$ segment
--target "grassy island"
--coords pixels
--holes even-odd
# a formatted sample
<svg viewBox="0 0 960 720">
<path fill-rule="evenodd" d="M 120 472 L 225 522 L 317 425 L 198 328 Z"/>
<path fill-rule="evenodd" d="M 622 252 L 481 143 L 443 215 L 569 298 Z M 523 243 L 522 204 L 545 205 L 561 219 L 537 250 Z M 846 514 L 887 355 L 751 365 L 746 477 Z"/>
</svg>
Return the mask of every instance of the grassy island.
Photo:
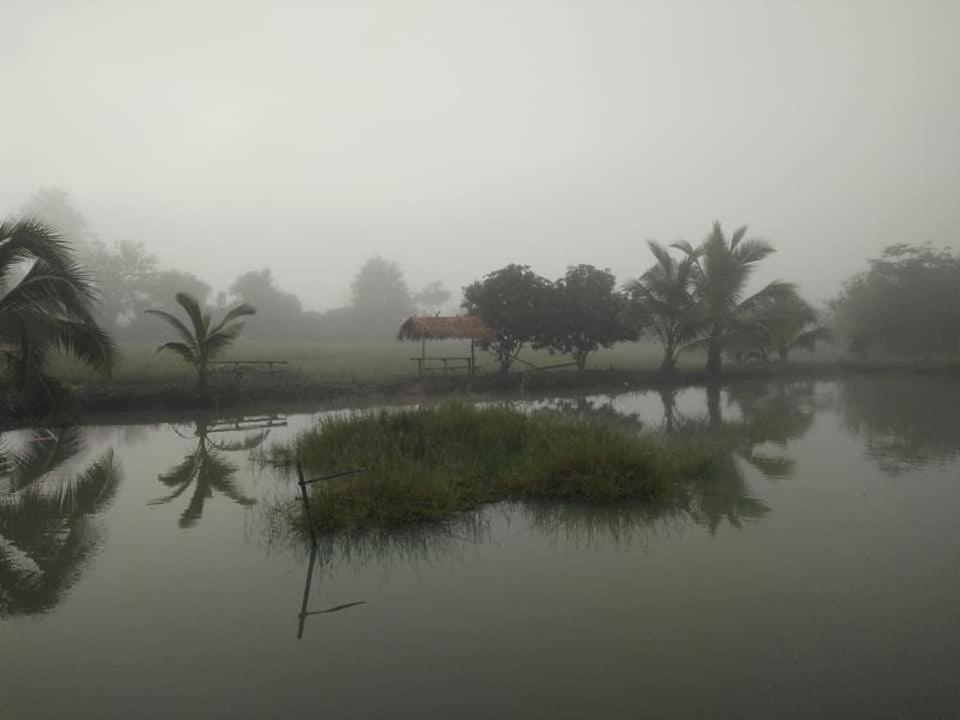
<svg viewBox="0 0 960 720">
<path fill-rule="evenodd" d="M 710 475 L 720 456 L 719 449 L 700 437 L 672 438 L 605 423 L 570 419 L 542 413 L 529 415 L 504 406 L 479 407 L 449 402 L 443 405 L 402 411 L 361 414 L 326 420 L 302 434 L 291 444 L 274 446 L 267 452 L 270 462 L 290 467 L 298 456 L 310 477 L 360 467 L 369 468 L 363 475 L 312 485 L 314 518 L 319 530 L 328 532 L 393 527 L 416 522 L 444 520 L 493 502 L 559 498 L 606 502 L 629 499 L 664 499 L 680 491 L 684 481 L 698 480 Z M 294 523 L 302 526 L 304 522 L 298 507 Z"/>
</svg>

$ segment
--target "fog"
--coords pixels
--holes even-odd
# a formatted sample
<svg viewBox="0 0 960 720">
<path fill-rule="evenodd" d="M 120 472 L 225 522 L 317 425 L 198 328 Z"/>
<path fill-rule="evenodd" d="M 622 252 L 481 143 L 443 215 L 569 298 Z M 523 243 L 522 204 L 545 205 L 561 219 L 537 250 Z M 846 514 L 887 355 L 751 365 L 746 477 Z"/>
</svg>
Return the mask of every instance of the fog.
<svg viewBox="0 0 960 720">
<path fill-rule="evenodd" d="M 379 254 L 399 263 L 412 289 L 438 279 L 454 290 L 509 262 L 525 263 L 549 278 L 578 262 L 611 268 L 621 280 L 638 275 L 651 263 L 644 239 L 700 241 L 716 218 L 731 228 L 744 224 L 779 248 L 756 280 L 793 279 L 811 300 L 824 300 L 886 244 L 904 240 L 950 244 L 960 221 L 960 44 L 960 2 L 558 2 L 413 2 L 46 2 L 3 0 L 0 71 L 7 104 L 0 123 L 0 215 L 16 212 L 40 186 L 64 187 L 102 240 L 140 240 L 167 266 L 193 272 L 221 291 L 246 271 L 269 265 L 281 288 L 297 294 L 305 308 L 322 310 L 348 301 L 351 279 L 366 258 Z"/>
</svg>

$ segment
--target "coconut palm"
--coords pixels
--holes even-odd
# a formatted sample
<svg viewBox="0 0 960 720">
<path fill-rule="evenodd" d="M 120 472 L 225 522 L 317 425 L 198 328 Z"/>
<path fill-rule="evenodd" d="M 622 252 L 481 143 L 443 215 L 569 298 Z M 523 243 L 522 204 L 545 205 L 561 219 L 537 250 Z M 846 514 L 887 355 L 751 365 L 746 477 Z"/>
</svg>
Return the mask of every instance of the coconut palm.
<svg viewBox="0 0 960 720">
<path fill-rule="evenodd" d="M 0 352 L 4 357 L 16 388 L 28 394 L 46 386 L 43 371 L 52 352 L 62 351 L 72 354 L 85 364 L 97 370 L 109 372 L 116 350 L 110 336 L 98 325 L 93 314 L 97 304 L 97 292 L 91 278 L 78 264 L 70 247 L 52 227 L 32 218 L 0 221 Z"/>
<path fill-rule="evenodd" d="M 631 300 L 631 309 L 642 328 L 643 335 L 657 339 L 663 346 L 664 353 L 661 370 L 667 374 L 674 370 L 680 350 L 688 343 L 698 337 L 701 330 L 697 315 L 697 299 L 694 293 L 695 265 L 696 257 L 689 254 L 682 260 L 677 260 L 665 248 L 655 241 L 648 241 L 649 247 L 657 262 L 638 279 L 628 283 L 626 288 Z"/>
<path fill-rule="evenodd" d="M 796 349 L 803 349 L 813 352 L 818 342 L 832 342 L 832 335 L 828 327 L 818 324 L 818 316 L 815 310 L 795 292 L 787 292 L 762 303 L 753 315 L 753 320 L 762 330 L 765 337 L 765 345 L 772 351 L 777 353 L 781 362 L 787 362 L 790 351 Z"/>
<path fill-rule="evenodd" d="M 719 374 L 722 369 L 722 356 L 725 344 L 732 334 L 739 320 L 762 303 L 791 290 L 793 285 L 776 281 L 769 284 L 756 293 L 745 297 L 746 286 L 758 263 L 775 251 L 767 241 L 745 238 L 747 227 L 740 227 L 728 240 L 719 223 L 715 223 L 711 235 L 696 249 L 685 241 L 674 244 L 693 260 L 697 296 L 700 302 L 700 313 L 706 336 L 703 342 L 708 353 L 707 368 L 713 374 Z"/>
<path fill-rule="evenodd" d="M 242 332 L 244 324 L 237 320 L 242 317 L 254 315 L 256 311 L 254 307 L 246 303 L 242 303 L 228 311 L 220 322 L 212 327 L 211 314 L 203 312 L 197 299 L 190 294 L 181 292 L 176 294 L 176 302 L 184 309 L 192 326 L 190 329 L 176 316 L 163 310 L 153 309 L 144 312 L 161 317 L 178 332 L 182 340 L 164 343 L 156 351 L 170 350 L 194 367 L 198 375 L 197 392 L 205 392 L 207 376 L 209 362 L 223 352 Z"/>
</svg>

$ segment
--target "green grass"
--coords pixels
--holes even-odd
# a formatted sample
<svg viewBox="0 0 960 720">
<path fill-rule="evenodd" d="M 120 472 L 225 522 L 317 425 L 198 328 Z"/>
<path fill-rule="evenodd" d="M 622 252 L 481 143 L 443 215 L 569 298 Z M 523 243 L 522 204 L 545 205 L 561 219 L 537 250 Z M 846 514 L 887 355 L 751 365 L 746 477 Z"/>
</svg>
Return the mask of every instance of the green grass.
<svg viewBox="0 0 960 720">
<path fill-rule="evenodd" d="M 542 415 L 528 415 L 503 406 L 480 407 L 452 403 L 406 411 L 360 414 L 325 421 L 299 436 L 295 443 L 271 447 L 265 459 L 289 467 L 299 456 L 310 477 L 365 466 L 367 473 L 312 486 L 314 523 L 323 532 L 392 528 L 423 522 L 440 522 L 493 502 L 538 500 L 552 498 L 603 501 L 664 499 L 680 491 L 682 483 L 707 477 L 718 460 L 718 448 L 699 438 L 672 439 L 654 434 L 639 434 L 606 424 Z M 299 509 L 292 509 L 294 523 L 304 528 L 304 520 Z"/>
<path fill-rule="evenodd" d="M 267 342 L 239 341 L 220 359 L 227 360 L 283 360 L 288 363 L 287 372 L 291 377 L 305 381 L 347 383 L 388 382 L 416 376 L 416 363 L 410 360 L 421 352 L 417 343 L 386 342 L 371 344 L 330 344 L 314 342 Z M 122 343 L 111 382 L 118 385 L 145 384 L 174 384 L 194 379 L 193 369 L 171 353 L 156 353 L 157 343 Z M 651 343 L 624 343 L 596 353 L 590 358 L 589 367 L 593 369 L 653 369 L 659 366 L 661 355 L 659 347 Z M 58 357 L 51 364 L 51 374 L 63 382 L 73 385 L 102 384 L 106 380 L 70 358 Z M 462 356 L 469 353 L 469 344 L 453 341 L 430 343 L 427 347 L 428 356 Z M 569 358 L 527 349 L 521 353 L 521 358 L 540 366 L 569 362 Z M 477 355 L 482 374 L 496 372 L 495 360 L 484 352 Z M 703 363 L 698 355 L 682 358 L 682 364 L 698 367 Z"/>
</svg>

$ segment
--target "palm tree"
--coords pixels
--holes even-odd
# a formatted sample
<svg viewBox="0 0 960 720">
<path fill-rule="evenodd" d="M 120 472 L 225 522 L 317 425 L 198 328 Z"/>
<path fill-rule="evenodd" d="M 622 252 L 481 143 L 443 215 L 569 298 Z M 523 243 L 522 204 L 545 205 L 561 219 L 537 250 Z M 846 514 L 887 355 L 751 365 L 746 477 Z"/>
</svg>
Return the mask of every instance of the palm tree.
<svg viewBox="0 0 960 720">
<path fill-rule="evenodd" d="M 628 283 L 627 288 L 633 307 L 645 335 L 655 338 L 663 345 L 664 353 L 661 370 L 668 374 L 674 370 L 680 350 L 699 335 L 701 328 L 697 320 L 697 299 L 694 293 L 694 274 L 696 258 L 689 254 L 682 260 L 675 259 L 665 248 L 655 241 L 648 241 L 648 245 L 657 262 L 638 279 Z"/>
<path fill-rule="evenodd" d="M 69 245 L 50 226 L 32 218 L 0 221 L 0 352 L 5 358 L 17 390 L 29 393 L 46 386 L 43 370 L 51 354 L 58 350 L 72 354 L 85 364 L 97 370 L 109 372 L 116 350 L 112 338 L 95 322 L 94 311 L 97 305 L 97 292 L 91 277 L 79 266 Z"/>
<path fill-rule="evenodd" d="M 830 329 L 818 323 L 817 312 L 795 292 L 788 292 L 768 300 L 760 305 L 754 314 L 754 320 L 764 333 L 766 344 L 771 350 L 777 353 L 781 362 L 787 362 L 790 351 L 795 349 L 814 350 L 818 342 L 832 342 L 832 335 Z"/>
<path fill-rule="evenodd" d="M 181 292 L 176 294 L 176 301 L 185 311 L 192 326 L 192 331 L 178 318 L 165 310 L 152 309 L 144 312 L 160 317 L 175 329 L 183 341 L 167 342 L 160 346 L 157 351 L 169 350 L 178 355 L 194 367 L 198 375 L 197 390 L 202 393 L 206 390 L 207 371 L 209 362 L 225 350 L 242 332 L 244 324 L 236 321 L 242 317 L 256 314 L 255 308 L 244 302 L 228 311 L 220 323 L 211 328 L 212 320 L 210 313 L 202 312 L 199 302 L 190 294 Z"/>
<path fill-rule="evenodd" d="M 792 289 L 791 283 L 772 282 L 755 294 L 744 297 L 747 284 L 759 262 L 774 252 L 772 245 L 766 241 L 744 238 L 748 228 L 742 226 L 727 240 L 718 221 L 714 226 L 711 234 L 697 249 L 683 241 L 673 246 L 682 249 L 695 263 L 694 275 L 702 320 L 706 327 L 707 369 L 714 375 L 721 373 L 724 346 L 738 322 L 746 314 L 762 303 Z"/>
</svg>

